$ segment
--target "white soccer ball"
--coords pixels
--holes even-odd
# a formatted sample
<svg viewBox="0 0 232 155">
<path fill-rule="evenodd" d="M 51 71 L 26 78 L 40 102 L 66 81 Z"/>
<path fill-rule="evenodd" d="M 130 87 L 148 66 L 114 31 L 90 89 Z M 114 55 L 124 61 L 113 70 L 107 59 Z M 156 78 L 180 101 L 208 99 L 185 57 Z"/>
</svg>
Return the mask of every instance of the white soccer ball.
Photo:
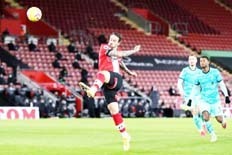
<svg viewBox="0 0 232 155">
<path fill-rule="evenodd" d="M 27 17 L 30 21 L 35 22 L 36 22 L 40 20 L 42 16 L 42 14 L 41 10 L 37 7 L 30 7 L 27 11 Z"/>
</svg>

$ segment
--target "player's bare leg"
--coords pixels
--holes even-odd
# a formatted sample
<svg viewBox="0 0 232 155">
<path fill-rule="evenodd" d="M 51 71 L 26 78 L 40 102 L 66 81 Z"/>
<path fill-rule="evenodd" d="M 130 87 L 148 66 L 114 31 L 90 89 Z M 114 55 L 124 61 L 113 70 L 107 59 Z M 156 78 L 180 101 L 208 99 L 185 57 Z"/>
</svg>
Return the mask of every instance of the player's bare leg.
<svg viewBox="0 0 232 155">
<path fill-rule="evenodd" d="M 215 117 L 218 122 L 221 123 L 222 126 L 225 130 L 227 126 L 227 124 L 225 118 L 222 116 L 217 116 Z"/>
<path fill-rule="evenodd" d="M 205 136 L 207 132 L 207 129 L 205 121 L 202 120 L 202 130 L 201 134 L 200 132 L 201 136 Z"/>
<path fill-rule="evenodd" d="M 124 151 L 128 151 L 130 148 L 130 142 L 131 138 L 129 134 L 127 133 L 125 125 L 122 117 L 120 113 L 119 114 L 119 110 L 118 103 L 117 102 L 113 102 L 108 105 L 108 108 L 113 118 L 115 125 L 120 132 L 122 136 L 123 143 L 123 147 Z"/>
</svg>

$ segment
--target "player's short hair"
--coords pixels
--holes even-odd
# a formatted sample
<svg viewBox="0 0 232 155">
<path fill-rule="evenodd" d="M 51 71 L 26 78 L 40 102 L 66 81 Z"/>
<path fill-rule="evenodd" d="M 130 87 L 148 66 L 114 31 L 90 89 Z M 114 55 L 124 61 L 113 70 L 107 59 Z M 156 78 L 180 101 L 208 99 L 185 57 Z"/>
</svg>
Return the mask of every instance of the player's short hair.
<svg viewBox="0 0 232 155">
<path fill-rule="evenodd" d="M 205 56 L 201 56 L 200 58 L 203 58 L 208 60 L 209 61 L 210 61 L 209 57 Z"/>
<path fill-rule="evenodd" d="M 121 34 L 117 32 L 114 32 L 110 35 L 114 35 L 118 37 L 119 39 L 119 43 L 122 39 L 122 35 Z"/>
<path fill-rule="evenodd" d="M 189 57 L 191 56 L 198 57 L 196 55 L 192 54 L 190 54 Z"/>
<path fill-rule="evenodd" d="M 189 57 L 195 57 L 197 60 L 197 56 L 193 54 L 190 54 Z"/>
</svg>

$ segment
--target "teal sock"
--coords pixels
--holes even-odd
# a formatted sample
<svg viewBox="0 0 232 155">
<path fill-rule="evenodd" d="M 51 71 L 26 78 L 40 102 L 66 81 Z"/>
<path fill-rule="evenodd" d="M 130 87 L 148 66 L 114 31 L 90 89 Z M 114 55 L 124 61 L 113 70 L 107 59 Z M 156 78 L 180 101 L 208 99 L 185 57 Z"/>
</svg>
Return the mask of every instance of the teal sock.
<svg viewBox="0 0 232 155">
<path fill-rule="evenodd" d="M 206 121 L 208 122 L 205 122 L 206 128 L 209 134 L 214 133 L 214 130 L 211 122 L 210 121 Z"/>
<path fill-rule="evenodd" d="M 202 130 L 202 118 L 197 115 L 194 115 L 193 118 L 194 123 L 196 127 L 198 130 L 198 131 Z"/>
</svg>

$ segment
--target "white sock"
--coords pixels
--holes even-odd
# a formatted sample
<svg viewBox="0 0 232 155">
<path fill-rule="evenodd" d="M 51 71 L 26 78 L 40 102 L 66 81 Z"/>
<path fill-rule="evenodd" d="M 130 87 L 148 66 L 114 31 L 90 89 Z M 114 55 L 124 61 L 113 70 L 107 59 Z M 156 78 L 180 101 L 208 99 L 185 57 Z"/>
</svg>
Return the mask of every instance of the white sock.
<svg viewBox="0 0 232 155">
<path fill-rule="evenodd" d="M 216 135 L 214 131 L 213 130 L 210 134 L 212 137 L 212 135 Z"/>
<path fill-rule="evenodd" d="M 125 131 L 121 133 L 122 137 L 127 137 L 129 134 Z"/>
</svg>

